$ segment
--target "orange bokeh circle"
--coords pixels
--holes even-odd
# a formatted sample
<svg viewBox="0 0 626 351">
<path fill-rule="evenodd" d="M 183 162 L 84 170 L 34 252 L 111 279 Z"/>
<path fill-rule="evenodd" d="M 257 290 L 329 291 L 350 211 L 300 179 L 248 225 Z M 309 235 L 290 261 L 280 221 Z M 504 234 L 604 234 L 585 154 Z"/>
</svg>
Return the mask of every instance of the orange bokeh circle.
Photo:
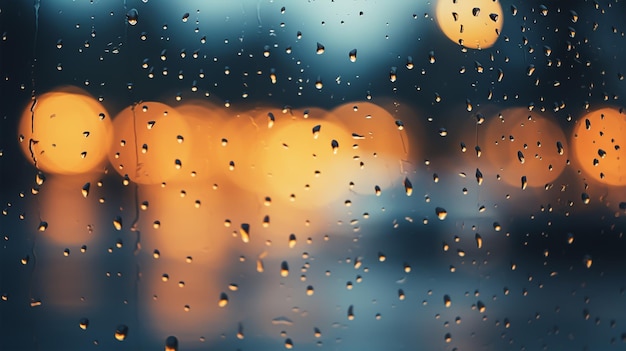
<svg viewBox="0 0 626 351">
<path fill-rule="evenodd" d="M 114 141 L 112 149 L 109 155 L 109 160 L 119 174 L 123 176 L 128 176 L 131 181 L 143 184 L 153 184 L 165 182 L 181 175 L 187 168 L 192 146 L 187 140 L 191 138 L 191 130 L 188 123 L 180 113 L 170 106 L 157 102 L 142 102 L 142 103 L 130 106 L 121 111 L 113 120 L 114 130 Z"/>
<path fill-rule="evenodd" d="M 626 115 L 615 108 L 602 108 L 589 113 L 576 122 L 571 141 L 574 154 L 579 165 L 583 171 L 597 181 L 610 185 L 626 185 L 626 153 L 622 147 L 626 145 Z"/>
<path fill-rule="evenodd" d="M 497 116 L 492 117 L 488 123 L 486 133 L 479 134 L 480 146 L 484 155 L 498 171 L 503 181 L 513 186 L 520 187 L 522 183 L 522 177 L 526 177 L 528 187 L 542 187 L 556 179 L 562 172 L 567 164 L 568 154 L 567 140 L 561 128 L 547 117 L 535 112 L 531 112 L 526 108 L 519 107 L 504 110 Z"/>
<path fill-rule="evenodd" d="M 503 25 L 503 14 L 502 7 L 498 0 L 479 0 L 471 1 L 449 0 L 439 0 L 436 5 L 435 12 L 438 25 L 444 34 L 451 40 L 468 48 L 477 49 L 482 49 L 490 47 L 496 42 L 498 38 Z"/>
<path fill-rule="evenodd" d="M 95 99 L 79 89 L 70 87 L 58 89 L 38 96 L 34 107 L 31 102 L 24 108 L 19 125 L 20 146 L 25 156 L 38 168 L 44 171 L 61 174 L 77 174 L 89 172 L 103 165 L 112 141 L 112 125 L 109 115 L 102 105 Z"/>
</svg>

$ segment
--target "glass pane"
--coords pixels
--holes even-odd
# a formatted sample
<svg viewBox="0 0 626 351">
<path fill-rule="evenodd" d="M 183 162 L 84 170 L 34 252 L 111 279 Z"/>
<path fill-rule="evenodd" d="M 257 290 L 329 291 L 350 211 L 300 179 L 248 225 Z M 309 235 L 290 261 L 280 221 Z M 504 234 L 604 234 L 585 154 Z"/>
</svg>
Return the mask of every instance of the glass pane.
<svg viewBox="0 0 626 351">
<path fill-rule="evenodd" d="M 453 0 L 384 2 L 247 0 L 230 1 L 82 0 L 0 1 L 0 239 L 0 350 L 343 350 L 620 350 L 626 343 L 625 213 L 626 209 L 626 117 L 623 112 L 626 4 L 619 1 L 539 1 Z"/>
</svg>

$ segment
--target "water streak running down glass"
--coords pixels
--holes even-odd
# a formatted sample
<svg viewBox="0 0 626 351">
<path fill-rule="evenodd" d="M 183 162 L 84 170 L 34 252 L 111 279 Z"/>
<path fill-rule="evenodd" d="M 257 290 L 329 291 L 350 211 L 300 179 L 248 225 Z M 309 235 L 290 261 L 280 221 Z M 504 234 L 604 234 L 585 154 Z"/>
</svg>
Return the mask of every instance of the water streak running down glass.
<svg viewBox="0 0 626 351">
<path fill-rule="evenodd" d="M 0 350 L 458 350 L 622 350 L 626 345 L 626 243 L 626 116 L 623 109 L 626 5 L 620 1 L 399 0 L 394 2 L 242 0 L 228 2 L 132 0 L 116 1 L 0 0 Z"/>
</svg>

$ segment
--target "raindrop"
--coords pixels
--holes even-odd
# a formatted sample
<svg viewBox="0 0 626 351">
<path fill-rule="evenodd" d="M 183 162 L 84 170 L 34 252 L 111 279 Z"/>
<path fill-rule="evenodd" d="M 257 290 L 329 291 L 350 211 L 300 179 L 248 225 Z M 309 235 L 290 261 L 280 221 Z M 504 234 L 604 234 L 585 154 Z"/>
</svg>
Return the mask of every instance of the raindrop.
<svg viewBox="0 0 626 351">
<path fill-rule="evenodd" d="M 119 231 L 122 229 L 122 218 L 120 216 L 116 216 L 113 221 L 114 228 Z"/>
<path fill-rule="evenodd" d="M 434 64 L 436 60 L 434 51 L 430 51 L 428 54 L 429 63 L 432 64 Z"/>
<path fill-rule="evenodd" d="M 521 164 L 524 164 L 525 161 L 523 153 L 520 151 L 518 151 L 517 154 L 518 159 Z"/>
<path fill-rule="evenodd" d="M 228 297 L 226 293 L 222 292 L 220 295 L 219 301 L 218 304 L 219 307 L 223 307 L 227 306 L 229 299 L 228 301 Z"/>
<path fill-rule="evenodd" d="M 547 17 L 548 12 L 548 8 L 544 5 L 543 4 L 539 6 L 539 8 L 541 15 L 545 17 L 546 15 Z"/>
<path fill-rule="evenodd" d="M 444 304 L 445 307 L 448 308 L 451 306 L 451 300 L 450 296 L 446 294 L 443 298 Z"/>
<path fill-rule="evenodd" d="M 182 22 L 187 22 L 190 15 L 189 13 L 185 13 L 182 17 Z"/>
<path fill-rule="evenodd" d="M 563 145 L 560 141 L 557 141 L 556 145 L 557 147 L 557 151 L 559 155 L 563 155 L 564 154 L 564 150 Z"/>
<path fill-rule="evenodd" d="M 174 336 L 168 336 L 165 341 L 165 351 L 178 351 L 178 339 Z"/>
<path fill-rule="evenodd" d="M 349 52 L 349 60 L 352 62 L 356 62 L 357 58 L 357 49 L 354 49 Z"/>
<path fill-rule="evenodd" d="M 325 47 L 321 43 L 317 42 L 317 45 L 316 54 L 320 55 L 324 53 L 325 51 Z"/>
<path fill-rule="evenodd" d="M 250 239 L 250 225 L 246 223 L 242 223 L 240 227 L 240 232 L 241 238 L 244 243 L 248 243 Z"/>
<path fill-rule="evenodd" d="M 478 7 L 474 8 L 473 7 L 472 12 L 473 16 L 478 16 L 480 12 L 480 8 L 476 8 Z"/>
<path fill-rule="evenodd" d="M 86 318 L 81 318 L 79 321 L 79 326 L 82 330 L 86 330 L 88 328 L 89 324 L 89 320 Z"/>
<path fill-rule="evenodd" d="M 526 176 L 522 176 L 521 179 L 521 188 L 522 190 L 526 189 L 527 185 L 527 178 Z"/>
<path fill-rule="evenodd" d="M 484 179 L 483 176 L 482 172 L 477 168 L 475 174 L 478 185 L 480 185 L 482 184 Z"/>
<path fill-rule="evenodd" d="M 126 15 L 127 21 L 131 26 L 135 26 L 138 22 L 138 11 L 134 8 L 133 8 L 129 10 Z"/>
<path fill-rule="evenodd" d="M 294 248 L 296 244 L 296 237 L 293 233 L 289 235 L 289 239 L 288 244 L 289 248 Z"/>
<path fill-rule="evenodd" d="M 354 320 L 354 309 L 353 305 L 350 305 L 347 312 L 347 316 L 348 320 Z"/>
<path fill-rule="evenodd" d="M 114 335 L 116 340 L 120 341 L 124 341 L 126 339 L 128 332 L 128 328 L 126 325 L 122 324 L 121 324 L 117 326 L 117 327 Z"/>
<path fill-rule="evenodd" d="M 448 213 L 447 212 L 444 208 L 438 207 L 435 210 L 435 212 L 439 220 L 445 220 L 445 217 L 446 219 Z"/>
<path fill-rule="evenodd" d="M 284 260 L 281 264 L 281 269 L 280 273 L 281 277 L 287 277 L 289 274 L 289 270 L 288 263 L 285 261 Z"/>
<path fill-rule="evenodd" d="M 581 196 L 583 203 L 584 204 L 586 205 L 590 203 L 590 197 L 587 193 L 583 192 L 581 195 Z"/>
<path fill-rule="evenodd" d="M 407 177 L 405 177 L 404 182 L 405 191 L 407 196 L 411 196 L 413 191 L 412 183 L 410 181 Z"/>
<path fill-rule="evenodd" d="M 475 235 L 475 239 L 477 246 L 478 249 L 481 249 L 483 244 L 483 241 L 481 236 L 479 235 L 481 234 L 476 233 Z"/>
</svg>

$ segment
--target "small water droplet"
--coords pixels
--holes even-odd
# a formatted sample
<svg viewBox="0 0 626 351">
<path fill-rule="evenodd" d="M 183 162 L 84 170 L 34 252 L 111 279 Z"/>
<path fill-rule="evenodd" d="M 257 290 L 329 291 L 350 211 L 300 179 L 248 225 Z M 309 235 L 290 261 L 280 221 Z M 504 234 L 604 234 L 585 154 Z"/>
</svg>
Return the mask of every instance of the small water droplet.
<svg viewBox="0 0 626 351">
<path fill-rule="evenodd" d="M 481 236 L 479 236 L 481 235 L 477 233 L 475 234 L 475 238 L 476 244 L 478 249 L 481 249 L 483 244 L 483 241 Z"/>
<path fill-rule="evenodd" d="M 349 58 L 350 62 L 356 62 L 357 58 L 357 49 L 354 49 L 349 52 Z"/>
<path fill-rule="evenodd" d="M 242 223 L 240 227 L 240 234 L 241 238 L 244 243 L 248 243 L 250 240 L 250 225 L 246 223 Z"/>
<path fill-rule="evenodd" d="M 131 26 L 135 26 L 138 22 L 138 11 L 134 8 L 133 8 L 129 10 L 126 15 L 127 21 Z"/>
<path fill-rule="evenodd" d="M 165 351 L 178 351 L 178 339 L 174 336 L 168 336 L 165 341 Z"/>
<path fill-rule="evenodd" d="M 126 338 L 128 334 L 128 328 L 126 325 L 122 324 L 121 324 L 117 326 L 117 327 L 114 335 L 116 340 L 120 341 L 124 341 Z"/>
<path fill-rule="evenodd" d="M 522 190 L 526 189 L 527 185 L 527 178 L 526 176 L 522 176 L 521 179 L 521 188 Z"/>
<path fill-rule="evenodd" d="M 219 301 L 218 304 L 219 307 L 223 307 L 227 306 L 227 305 L 229 301 L 228 297 L 226 293 L 222 292 L 220 295 Z"/>
<path fill-rule="evenodd" d="M 411 196 L 413 191 L 412 183 L 411 182 L 408 178 L 409 177 L 405 177 L 404 182 L 405 192 L 407 196 Z"/>
<path fill-rule="evenodd" d="M 445 217 L 446 219 L 448 213 L 447 212 L 444 208 L 438 207 L 436 207 L 435 212 L 439 220 L 445 220 Z"/>
<path fill-rule="evenodd" d="M 119 231 L 122 229 L 122 218 L 120 216 L 116 216 L 113 221 L 114 228 Z"/>
<path fill-rule="evenodd" d="M 353 305 L 350 305 L 347 312 L 347 317 L 349 321 L 354 320 L 355 316 L 354 315 L 354 309 Z"/>
<path fill-rule="evenodd" d="M 288 263 L 285 261 L 284 260 L 281 264 L 281 269 L 280 273 L 281 277 L 287 277 L 289 274 L 289 270 Z"/>
<path fill-rule="evenodd" d="M 289 248 L 294 248 L 296 244 L 296 237 L 293 233 L 289 235 L 289 239 L 288 244 Z"/>
<path fill-rule="evenodd" d="M 86 318 L 81 318 L 79 321 L 79 326 L 82 330 L 86 330 L 88 328 L 89 324 L 89 320 Z"/>
<path fill-rule="evenodd" d="M 321 43 L 317 42 L 317 45 L 316 54 L 320 55 L 324 53 L 325 51 L 325 47 Z"/>
<path fill-rule="evenodd" d="M 474 16 L 478 16 L 480 12 L 480 8 L 476 7 L 472 9 L 472 15 Z"/>
</svg>

